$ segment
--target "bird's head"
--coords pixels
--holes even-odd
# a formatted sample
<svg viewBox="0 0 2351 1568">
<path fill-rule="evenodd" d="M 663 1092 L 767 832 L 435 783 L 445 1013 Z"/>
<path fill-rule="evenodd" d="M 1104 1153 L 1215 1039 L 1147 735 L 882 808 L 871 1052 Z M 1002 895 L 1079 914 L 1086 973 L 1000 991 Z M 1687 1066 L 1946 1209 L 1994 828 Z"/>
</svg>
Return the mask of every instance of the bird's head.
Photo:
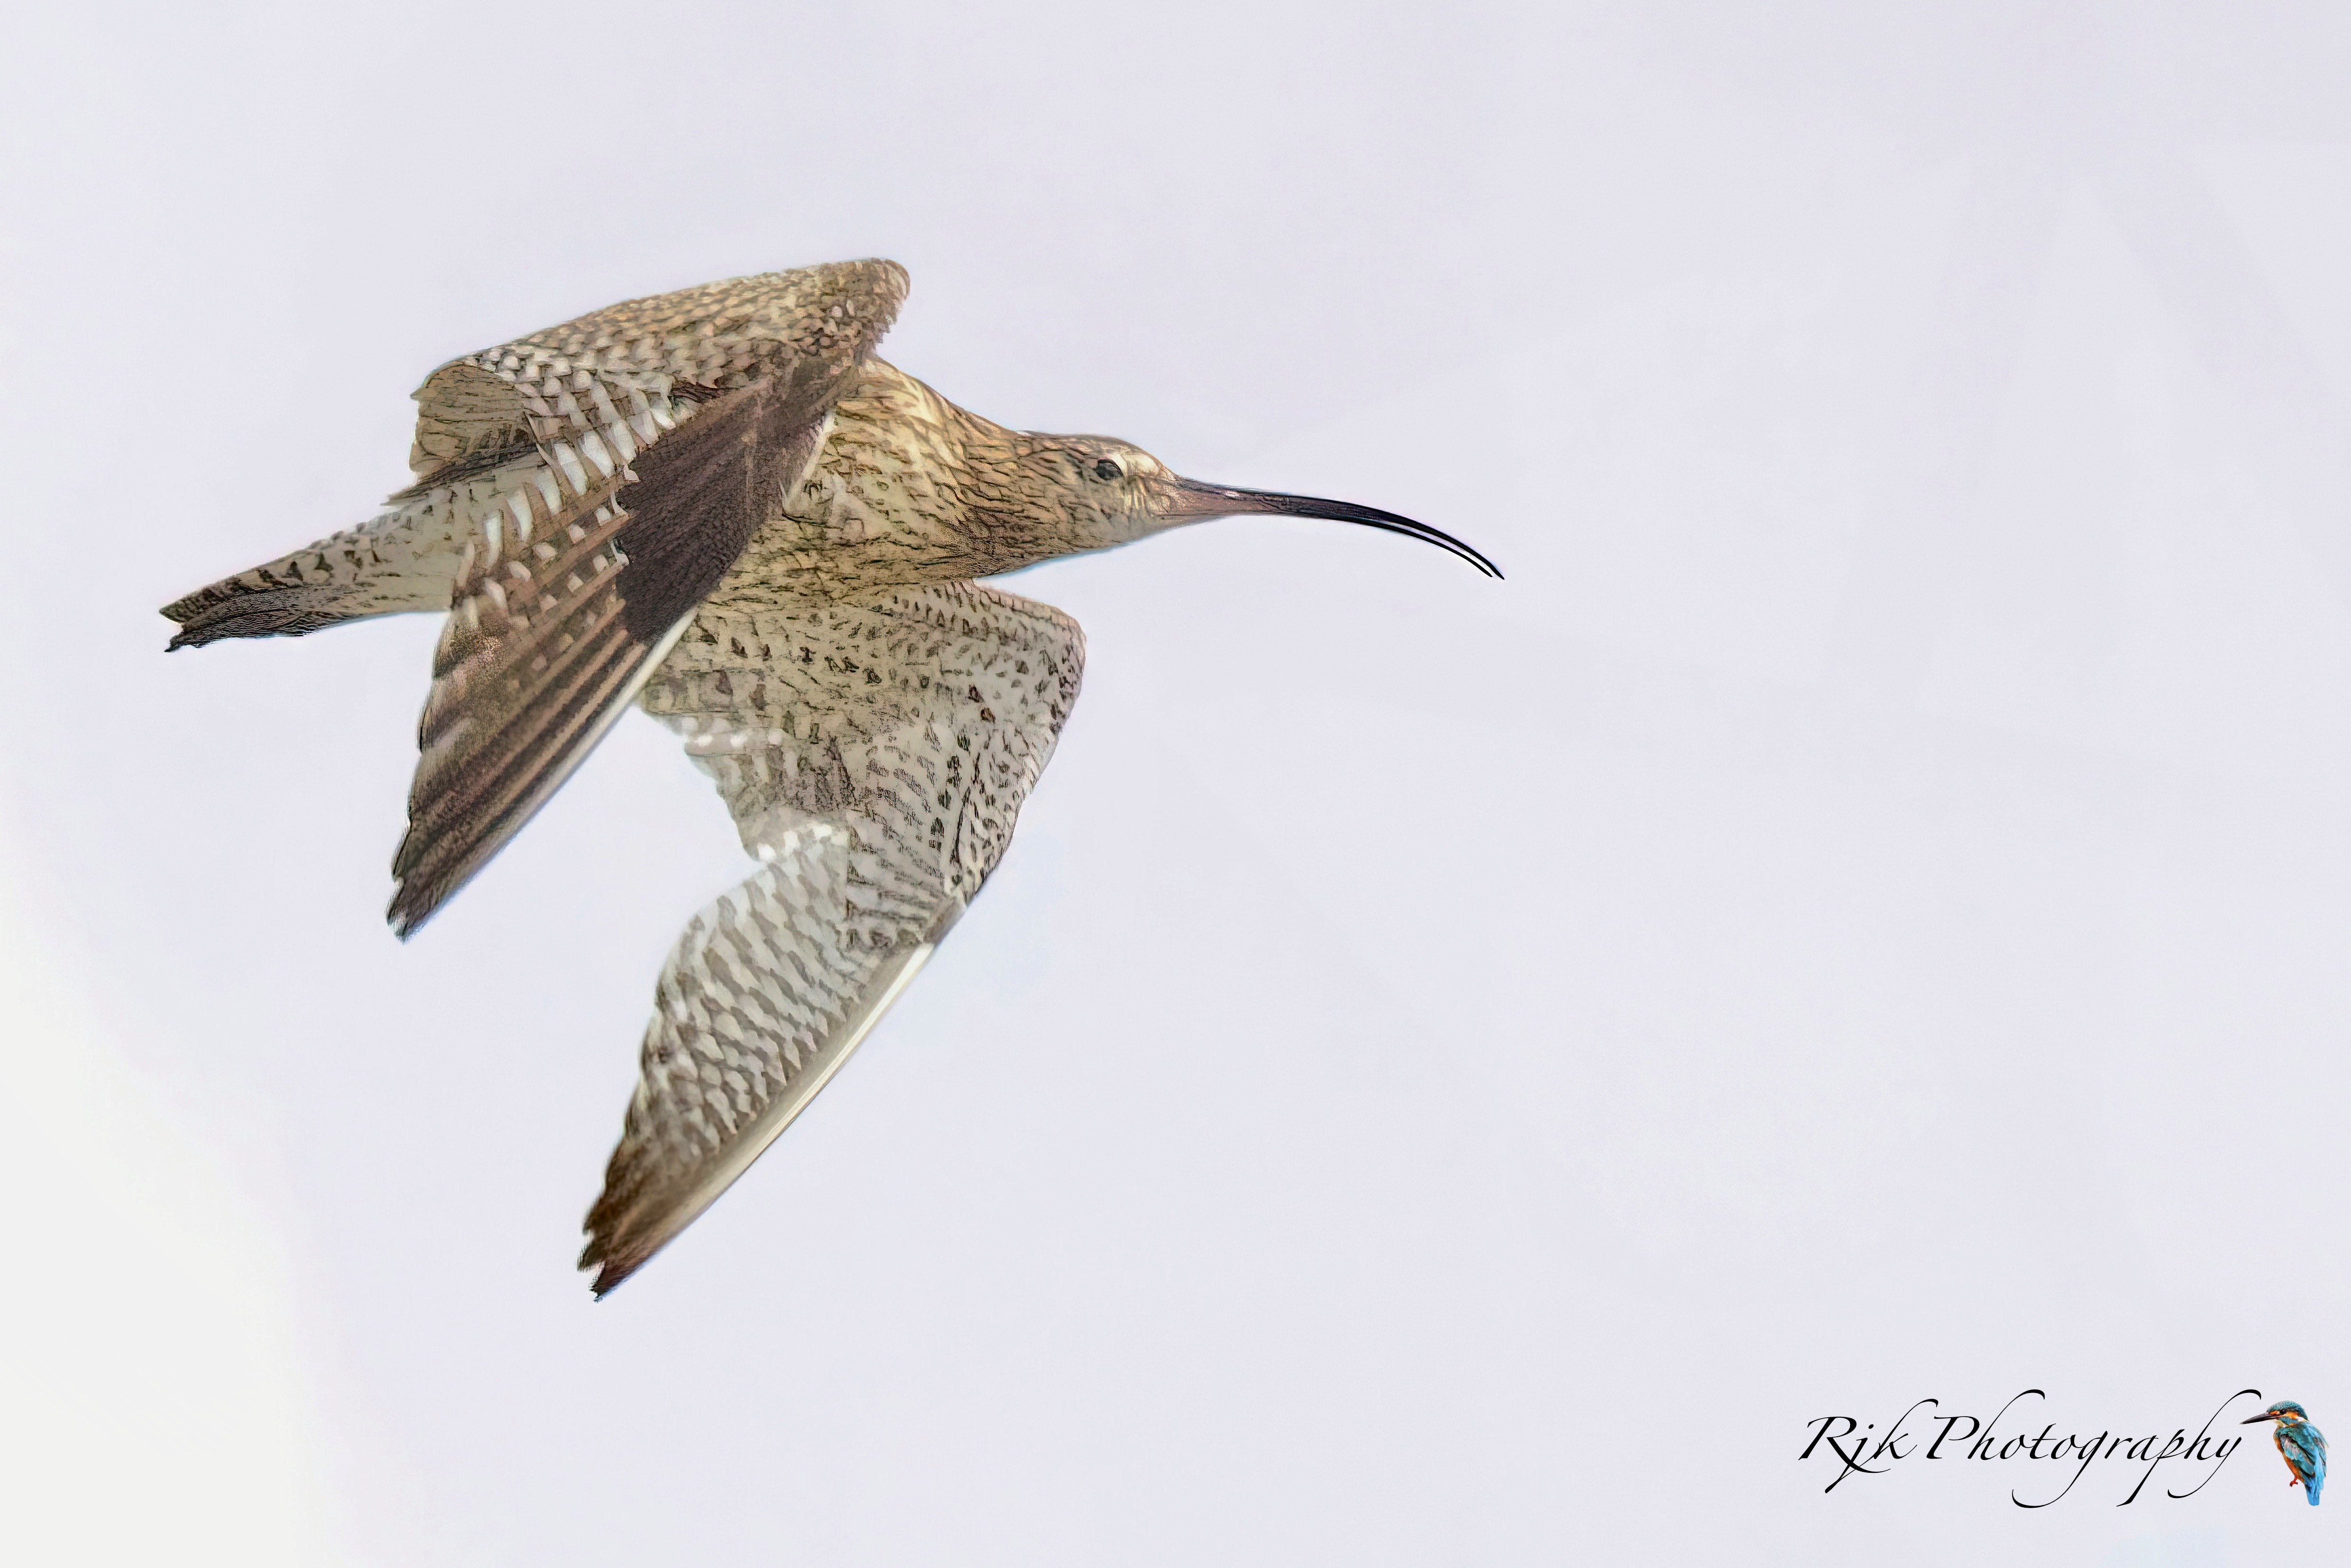
<svg viewBox="0 0 2351 1568">
<path fill-rule="evenodd" d="M 1057 493 L 1071 526 L 1073 549 L 1092 549 L 1123 543 L 1185 524 L 1228 516 L 1268 515 L 1325 518 L 1354 523 L 1417 538 L 1450 551 L 1493 578 L 1501 572 L 1477 549 L 1433 527 L 1391 513 L 1347 502 L 1207 484 L 1176 475 L 1146 451 L 1112 436 L 1029 436 L 1025 455 Z"/>
<path fill-rule="evenodd" d="M 2293 1401 L 2279 1401 L 2262 1412 L 2245 1420 L 2240 1424 L 2257 1424 L 2265 1420 L 2275 1420 L 2282 1424 L 2294 1424 L 2306 1421 L 2306 1415 L 2302 1406 Z"/>
</svg>

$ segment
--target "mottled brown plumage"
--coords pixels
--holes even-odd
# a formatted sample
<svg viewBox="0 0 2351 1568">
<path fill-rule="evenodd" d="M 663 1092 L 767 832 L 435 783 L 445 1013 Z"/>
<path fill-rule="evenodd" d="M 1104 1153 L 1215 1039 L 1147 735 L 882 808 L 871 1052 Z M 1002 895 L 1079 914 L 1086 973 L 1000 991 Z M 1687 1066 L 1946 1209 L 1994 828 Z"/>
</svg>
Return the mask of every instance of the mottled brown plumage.
<svg viewBox="0 0 2351 1568">
<path fill-rule="evenodd" d="M 643 1263 L 736 1179 L 843 1062 L 988 877 L 1077 696 L 1083 638 L 1067 616 L 972 580 L 1211 517 L 1252 512 L 1335 517 L 1420 537 L 1494 571 L 1477 551 L 1422 524 L 1350 504 L 1197 484 L 1123 441 L 1011 431 L 959 408 L 870 353 L 905 296 L 905 273 L 870 260 L 763 275 L 624 303 L 442 367 L 419 390 L 413 485 L 372 521 L 170 604 L 176 649 L 233 636 L 295 634 L 381 612 L 445 609 L 390 918 L 403 936 L 420 925 L 534 815 L 632 700 L 674 729 L 718 785 L 759 871 L 693 919 L 661 975 L 637 1091 L 588 1230 L 600 1295 Z"/>
</svg>

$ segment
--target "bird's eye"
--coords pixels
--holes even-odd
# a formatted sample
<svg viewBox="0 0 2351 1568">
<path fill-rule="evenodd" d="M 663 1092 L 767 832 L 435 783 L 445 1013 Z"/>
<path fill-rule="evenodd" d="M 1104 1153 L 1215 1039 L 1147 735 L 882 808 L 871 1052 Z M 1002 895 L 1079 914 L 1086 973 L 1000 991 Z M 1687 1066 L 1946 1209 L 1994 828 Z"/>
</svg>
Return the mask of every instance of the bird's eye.
<svg viewBox="0 0 2351 1568">
<path fill-rule="evenodd" d="M 1123 477 L 1123 472 L 1118 463 L 1107 456 L 1097 461 L 1093 468 L 1095 477 L 1106 482 L 1113 482 Z"/>
</svg>

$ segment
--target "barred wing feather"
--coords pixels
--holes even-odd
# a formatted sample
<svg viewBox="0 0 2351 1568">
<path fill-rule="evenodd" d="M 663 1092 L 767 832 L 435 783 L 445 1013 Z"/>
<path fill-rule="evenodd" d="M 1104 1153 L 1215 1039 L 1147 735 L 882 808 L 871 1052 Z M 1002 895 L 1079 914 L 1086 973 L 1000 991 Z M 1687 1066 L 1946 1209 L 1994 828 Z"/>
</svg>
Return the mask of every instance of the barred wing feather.
<svg viewBox="0 0 2351 1568">
<path fill-rule="evenodd" d="M 760 871 L 695 916 L 661 973 L 636 1089 L 601 1196 L 589 1216 L 582 1268 L 595 1268 L 597 1293 L 611 1290 L 706 1207 L 780 1133 L 835 1072 L 943 937 L 1001 858 L 1023 800 L 1043 769 L 1078 691 L 1084 647 L 1076 623 L 1052 609 L 969 583 L 778 609 L 706 604 L 641 695 L 642 706 L 674 727 L 718 787 Z"/>
</svg>

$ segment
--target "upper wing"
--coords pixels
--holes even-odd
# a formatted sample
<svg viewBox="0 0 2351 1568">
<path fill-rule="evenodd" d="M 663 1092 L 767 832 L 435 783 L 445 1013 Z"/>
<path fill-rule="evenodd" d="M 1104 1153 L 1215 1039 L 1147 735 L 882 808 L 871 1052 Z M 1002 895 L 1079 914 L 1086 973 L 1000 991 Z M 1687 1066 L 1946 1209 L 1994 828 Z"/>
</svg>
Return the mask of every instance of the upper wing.
<svg viewBox="0 0 2351 1568">
<path fill-rule="evenodd" d="M 641 1077 L 600 1198 L 588 1217 L 582 1267 L 597 1267 L 596 1292 L 610 1291 L 699 1214 L 777 1137 L 843 1061 L 909 980 L 998 862 L 1078 692 L 1084 646 L 1076 623 L 1057 611 L 990 589 L 958 583 L 779 611 L 706 605 L 642 695 L 643 706 L 684 736 L 690 754 L 716 779 L 748 851 L 765 863 L 748 881 L 697 915 L 663 969 L 642 1056 Z"/>
<path fill-rule="evenodd" d="M 491 489 L 470 518 L 423 720 L 408 832 L 395 856 L 392 921 L 402 936 L 416 928 L 522 826 L 598 742 L 706 596 L 811 465 L 833 402 L 904 298 L 906 275 L 893 263 L 859 261 L 747 278 L 626 303 L 442 368 L 420 390 L 413 497 Z"/>
</svg>

